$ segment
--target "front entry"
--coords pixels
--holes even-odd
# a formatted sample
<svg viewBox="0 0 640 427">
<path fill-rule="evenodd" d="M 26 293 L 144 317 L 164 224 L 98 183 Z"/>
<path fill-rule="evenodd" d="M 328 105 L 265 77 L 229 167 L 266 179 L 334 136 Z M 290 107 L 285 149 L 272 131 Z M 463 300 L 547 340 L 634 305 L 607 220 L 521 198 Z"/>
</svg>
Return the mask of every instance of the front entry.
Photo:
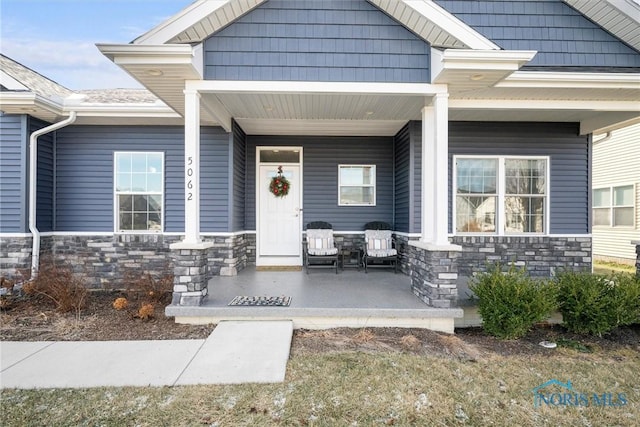
<svg viewBox="0 0 640 427">
<path fill-rule="evenodd" d="M 302 266 L 302 149 L 290 147 L 257 147 L 257 188 L 256 195 L 257 205 L 256 217 L 257 221 L 256 258 L 256 266 Z M 282 169 L 282 174 L 289 182 L 288 195 L 281 197 L 277 196 L 271 192 L 270 187 L 271 180 L 277 175 L 280 165 Z"/>
</svg>

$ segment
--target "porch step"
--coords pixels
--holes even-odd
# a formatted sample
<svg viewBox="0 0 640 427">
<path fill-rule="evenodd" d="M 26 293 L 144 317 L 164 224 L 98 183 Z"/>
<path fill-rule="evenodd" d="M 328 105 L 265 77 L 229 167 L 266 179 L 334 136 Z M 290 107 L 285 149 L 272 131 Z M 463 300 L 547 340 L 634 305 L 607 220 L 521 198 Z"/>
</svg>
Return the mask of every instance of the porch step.
<svg viewBox="0 0 640 427">
<path fill-rule="evenodd" d="M 224 321 L 219 323 L 215 329 L 178 380 L 175 385 L 214 384 L 267 383 L 284 382 L 286 367 L 289 356 L 293 330 L 293 325 L 291 321 Z"/>
<path fill-rule="evenodd" d="M 294 329 L 324 329 L 340 327 L 393 327 L 420 328 L 449 333 L 454 333 L 454 319 L 463 317 L 463 310 L 459 308 L 444 309 L 440 308 L 405 309 L 385 308 L 320 308 L 298 307 L 248 307 L 206 306 L 190 307 L 169 305 L 165 310 L 165 315 L 175 317 L 176 323 L 195 324 L 201 324 L 218 323 L 230 320 L 272 321 L 277 320 L 288 320 L 292 322 Z"/>
</svg>

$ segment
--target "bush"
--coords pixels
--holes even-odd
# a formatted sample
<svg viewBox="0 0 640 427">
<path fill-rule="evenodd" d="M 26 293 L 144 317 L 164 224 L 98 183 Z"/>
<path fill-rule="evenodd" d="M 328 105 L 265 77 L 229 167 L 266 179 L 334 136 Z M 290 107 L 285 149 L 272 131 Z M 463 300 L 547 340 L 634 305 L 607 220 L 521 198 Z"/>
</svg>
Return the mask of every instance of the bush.
<svg viewBox="0 0 640 427">
<path fill-rule="evenodd" d="M 148 302 L 154 304 L 165 304 L 170 301 L 173 288 L 174 275 L 169 270 L 167 266 L 160 274 L 153 274 L 146 272 L 132 270 L 127 272 L 124 279 L 127 294 L 135 298 L 144 302 Z"/>
<path fill-rule="evenodd" d="M 72 311 L 80 312 L 86 306 L 88 295 L 85 279 L 79 274 L 74 272 L 72 267 L 64 263 L 56 263 L 50 259 L 42 261 L 36 278 L 25 284 L 22 288 L 27 295 L 32 295 L 36 297 L 42 297 L 55 305 L 57 311 L 64 313 Z"/>
<path fill-rule="evenodd" d="M 523 269 L 518 269 L 512 265 L 507 272 L 502 272 L 500 264 L 489 267 L 488 271 L 473 278 L 470 287 L 479 300 L 479 312 L 483 321 L 483 327 L 486 332 L 501 339 L 516 339 L 522 337 L 531 329 L 534 324 L 547 318 L 556 307 L 556 288 L 548 283 L 535 280 L 529 277 Z"/>
<path fill-rule="evenodd" d="M 558 301 L 563 318 L 563 324 L 568 330 L 578 333 L 584 333 L 600 335 L 607 333 L 619 326 L 632 324 L 640 321 L 640 280 L 629 274 L 614 274 L 610 276 L 587 273 L 566 272 L 558 275 Z"/>
</svg>

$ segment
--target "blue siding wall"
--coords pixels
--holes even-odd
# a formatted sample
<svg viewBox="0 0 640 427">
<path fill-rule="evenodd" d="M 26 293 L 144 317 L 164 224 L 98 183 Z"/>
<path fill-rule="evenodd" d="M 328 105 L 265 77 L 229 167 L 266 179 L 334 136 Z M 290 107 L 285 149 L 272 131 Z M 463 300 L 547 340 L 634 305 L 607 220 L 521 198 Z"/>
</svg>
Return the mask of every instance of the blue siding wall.
<svg viewBox="0 0 640 427">
<path fill-rule="evenodd" d="M 246 169 L 246 135 L 239 125 L 233 122 L 233 132 L 232 151 L 230 160 L 233 167 L 233 179 L 230 185 L 230 193 L 232 196 L 232 211 L 230 216 L 231 222 L 230 231 L 240 231 L 245 229 L 245 203 Z"/>
<path fill-rule="evenodd" d="M 613 36 L 560 0 L 435 0 L 438 4 L 504 49 L 511 50 L 535 50 L 539 52 L 527 66 L 614 67 L 640 67 L 640 53 Z"/>
<path fill-rule="evenodd" d="M 84 231 L 107 232 L 113 231 L 113 151 L 161 151 L 165 153 L 165 232 L 179 232 L 184 230 L 184 131 L 182 127 L 118 126 L 71 126 L 58 131 L 56 145 L 56 181 L 57 185 L 56 200 L 56 231 Z M 201 231 L 228 231 L 228 153 L 229 135 L 219 128 L 201 128 Z"/>
<path fill-rule="evenodd" d="M 349 81 L 386 82 L 429 82 L 429 45 L 375 7 L 363 0 L 270 0 L 252 11 L 205 41 L 205 78 L 221 80 Z"/>
<path fill-rule="evenodd" d="M 256 146 L 303 146 L 304 224 L 314 221 L 326 221 L 332 223 L 335 230 L 350 231 L 361 231 L 365 223 L 376 220 L 393 223 L 393 139 L 389 137 L 273 137 L 247 136 L 246 226 L 247 230 L 255 230 L 256 225 L 255 216 L 255 156 Z M 376 164 L 376 207 L 347 206 L 338 206 L 338 164 Z"/>
<path fill-rule="evenodd" d="M 550 232 L 554 234 L 584 234 L 590 232 L 589 191 L 590 160 L 589 137 L 579 135 L 579 125 L 572 123 L 492 123 L 470 122 L 450 122 L 449 151 L 450 155 L 449 194 L 452 190 L 453 155 L 513 155 L 550 156 Z M 450 214 L 452 200 L 450 196 Z"/>
<path fill-rule="evenodd" d="M 394 137 L 395 143 L 395 231 L 411 233 L 419 233 L 421 228 L 421 184 L 422 162 L 421 155 L 422 151 L 421 132 L 421 122 L 411 121 Z"/>
<path fill-rule="evenodd" d="M 20 233 L 28 231 L 27 192 L 27 166 L 28 162 L 27 147 L 27 118 L 23 115 L 6 115 L 0 112 L 0 232 L 11 233 Z"/>
<path fill-rule="evenodd" d="M 42 232 L 54 230 L 54 148 L 55 132 L 51 132 L 38 137 L 38 144 L 37 193 L 37 201 L 36 222 L 38 230 Z M 50 125 L 49 123 L 30 117 L 28 122 L 29 134 L 37 130 Z"/>
</svg>

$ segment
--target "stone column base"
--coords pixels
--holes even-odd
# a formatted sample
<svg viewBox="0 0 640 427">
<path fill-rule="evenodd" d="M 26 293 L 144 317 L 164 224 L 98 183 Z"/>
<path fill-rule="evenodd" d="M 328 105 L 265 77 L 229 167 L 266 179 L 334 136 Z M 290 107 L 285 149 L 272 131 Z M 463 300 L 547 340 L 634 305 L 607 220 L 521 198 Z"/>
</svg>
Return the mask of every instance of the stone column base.
<svg viewBox="0 0 640 427">
<path fill-rule="evenodd" d="M 207 280 L 208 282 L 207 265 L 207 250 L 214 244 L 210 243 L 186 244 L 182 242 L 171 245 L 174 268 L 174 282 L 172 302 L 173 305 L 188 306 L 196 306 L 201 305 L 208 293 Z"/>
<path fill-rule="evenodd" d="M 458 261 L 461 255 L 462 247 L 455 245 L 438 246 L 417 242 L 409 242 L 409 252 L 412 286 L 413 293 L 425 303 L 436 308 L 451 308 L 456 306 L 458 294 L 457 284 L 458 276 Z"/>
</svg>

